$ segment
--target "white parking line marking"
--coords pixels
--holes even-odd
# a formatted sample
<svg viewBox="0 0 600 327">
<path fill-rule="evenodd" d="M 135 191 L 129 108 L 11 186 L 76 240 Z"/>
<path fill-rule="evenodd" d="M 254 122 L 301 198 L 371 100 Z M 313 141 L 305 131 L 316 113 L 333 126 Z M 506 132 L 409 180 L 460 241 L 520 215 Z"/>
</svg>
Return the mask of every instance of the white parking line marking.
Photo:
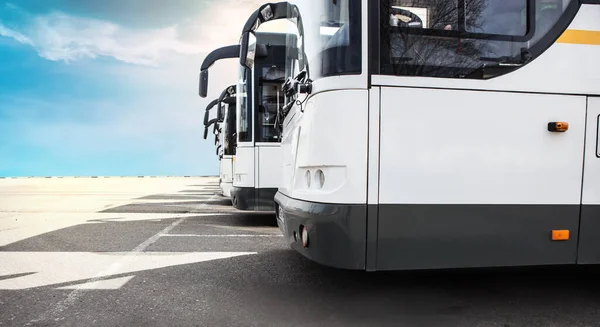
<svg viewBox="0 0 600 327">
<path fill-rule="evenodd" d="M 97 273 L 94 277 L 87 281 L 87 283 L 92 283 L 101 279 L 102 277 L 111 275 L 116 273 L 123 265 L 129 261 L 130 257 L 145 251 L 145 249 L 157 241 L 163 234 L 167 234 L 178 225 L 189 217 L 182 217 L 137 246 L 132 250 L 126 254 L 126 256 L 116 261 L 106 269 Z M 51 309 L 47 311 L 38 319 L 35 321 L 42 321 L 47 320 L 51 317 L 54 317 L 63 312 L 75 303 L 80 295 L 82 290 L 78 289 L 75 289 L 63 300 L 59 302 Z M 213 195 L 210 199 L 211 200 L 217 196 Z"/>
<path fill-rule="evenodd" d="M 162 237 L 213 237 L 217 238 L 222 237 L 283 237 L 283 235 L 275 234 L 163 234 L 159 236 Z"/>
<path fill-rule="evenodd" d="M 0 290 L 24 290 L 42 287 L 47 289 L 52 288 L 71 289 L 75 285 L 99 283 L 97 285 L 104 283 L 108 280 L 128 276 L 137 275 L 141 272 L 150 272 L 155 270 L 183 265 L 193 264 L 256 254 L 256 252 L 153 252 L 149 251 L 131 254 L 130 252 L 8 252 L 0 251 Z M 99 276 L 98 272 L 105 269 L 116 262 L 123 263 L 113 274 L 107 271 L 106 275 Z"/>
</svg>

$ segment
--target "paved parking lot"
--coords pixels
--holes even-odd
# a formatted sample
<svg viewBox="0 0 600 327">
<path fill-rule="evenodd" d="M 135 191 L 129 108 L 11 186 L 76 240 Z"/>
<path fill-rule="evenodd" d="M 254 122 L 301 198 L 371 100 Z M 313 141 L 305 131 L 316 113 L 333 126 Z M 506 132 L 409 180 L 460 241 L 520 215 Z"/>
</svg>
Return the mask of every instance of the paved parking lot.
<svg viewBox="0 0 600 327">
<path fill-rule="evenodd" d="M 69 178 L 65 179 L 0 179 L 0 326 L 33 326 L 42 325 L 75 326 L 377 326 L 600 326 L 600 287 L 597 281 L 600 269 L 592 267 L 580 268 L 509 269 L 422 272 L 369 273 L 331 269 L 308 261 L 287 246 L 271 214 L 236 212 L 228 200 L 215 194 L 218 178 Z"/>
</svg>

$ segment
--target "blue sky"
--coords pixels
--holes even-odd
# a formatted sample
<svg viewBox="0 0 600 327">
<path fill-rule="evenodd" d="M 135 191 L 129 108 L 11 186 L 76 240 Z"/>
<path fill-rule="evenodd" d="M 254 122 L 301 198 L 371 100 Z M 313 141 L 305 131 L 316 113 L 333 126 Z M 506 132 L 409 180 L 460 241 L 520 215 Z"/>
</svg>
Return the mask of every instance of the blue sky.
<svg viewBox="0 0 600 327">
<path fill-rule="evenodd" d="M 116 0 L 94 1 L 66 0 L 30 0 L 0 1 L 0 176 L 179 175 L 218 175 L 218 162 L 212 140 L 202 140 L 202 120 L 206 104 L 218 95 L 223 88 L 235 82 L 235 59 L 213 65 L 208 99 L 202 99 L 197 95 L 199 67 L 206 54 L 215 48 L 236 43 L 244 21 L 261 1 L 253 0 Z"/>
</svg>

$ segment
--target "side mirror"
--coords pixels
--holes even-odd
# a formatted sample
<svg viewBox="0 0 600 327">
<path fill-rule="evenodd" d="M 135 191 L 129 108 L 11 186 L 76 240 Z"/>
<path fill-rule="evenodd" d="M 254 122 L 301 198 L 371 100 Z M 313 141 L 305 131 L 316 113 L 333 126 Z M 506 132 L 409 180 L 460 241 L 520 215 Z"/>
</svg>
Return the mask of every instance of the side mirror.
<svg viewBox="0 0 600 327">
<path fill-rule="evenodd" d="M 203 70 L 200 72 L 199 87 L 199 95 L 204 98 L 207 96 L 208 80 L 208 70 Z"/>
<path fill-rule="evenodd" d="M 209 111 L 220 101 L 217 99 L 215 99 L 209 103 L 206 108 L 205 111 L 204 121 L 203 122 L 206 127 L 209 123 Z"/>
<path fill-rule="evenodd" d="M 222 105 L 222 103 L 219 104 L 219 109 L 217 113 L 217 119 L 219 122 L 223 122 L 224 121 L 225 113 L 225 106 Z"/>
<path fill-rule="evenodd" d="M 207 126 L 209 122 L 209 110 L 206 110 L 205 113 L 204 117 L 204 121 L 203 122 L 205 126 Z"/>
<path fill-rule="evenodd" d="M 224 121 L 225 113 L 225 109 L 223 105 L 223 103 L 229 104 L 229 99 L 235 99 L 236 91 L 236 85 L 232 85 L 228 87 L 227 87 L 221 94 L 217 100 L 218 102 L 217 119 L 215 119 L 219 122 L 223 122 Z"/>
<path fill-rule="evenodd" d="M 241 41 L 240 52 L 240 64 L 245 67 L 251 69 L 253 66 L 255 58 L 257 46 L 257 40 L 254 32 L 250 31 L 246 32 L 242 35 Z"/>
<path fill-rule="evenodd" d="M 257 44 L 255 35 L 252 40 L 250 35 L 260 27 L 260 25 L 266 22 L 285 18 L 291 21 L 295 21 L 300 36 L 302 40 L 299 53 L 305 55 L 304 46 L 304 31 L 302 18 L 298 7 L 286 1 L 276 3 L 268 3 L 261 6 L 249 17 L 244 25 L 240 45 L 240 64 L 248 68 L 252 68 L 250 64 L 252 64 L 257 51 L 255 46 L 254 53 L 252 53 L 252 43 Z M 306 59 L 302 58 L 298 58 L 301 64 L 299 70 L 308 69 Z"/>
<path fill-rule="evenodd" d="M 237 44 L 219 48 L 214 50 L 207 55 L 202 63 L 200 68 L 199 89 L 199 93 L 200 97 L 206 97 L 207 93 L 208 83 L 208 70 L 216 61 L 224 59 L 235 58 L 239 58 L 240 52 L 240 46 L 241 45 Z"/>
</svg>

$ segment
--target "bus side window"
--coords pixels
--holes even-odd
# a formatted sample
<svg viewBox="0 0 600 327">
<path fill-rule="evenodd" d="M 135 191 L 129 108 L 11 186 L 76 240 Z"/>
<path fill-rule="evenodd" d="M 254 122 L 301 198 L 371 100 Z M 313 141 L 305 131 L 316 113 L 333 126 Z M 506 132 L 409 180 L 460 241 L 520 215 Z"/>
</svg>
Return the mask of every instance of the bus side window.
<svg viewBox="0 0 600 327">
<path fill-rule="evenodd" d="M 423 1 L 401 0 L 392 0 L 390 8 L 390 25 L 393 26 L 434 29 L 449 30 L 454 30 L 458 28 L 458 1 Z"/>
<path fill-rule="evenodd" d="M 381 38 L 381 65 L 383 73 L 393 75 L 480 79 L 493 78 L 515 70 L 533 59 L 550 46 L 555 35 L 545 38 L 557 23 L 564 24 L 568 22 L 570 17 L 565 14 L 566 9 L 575 5 L 578 1 L 572 0 L 425 0 L 380 0 L 388 4 L 382 7 Z M 415 16 L 422 22 L 423 31 L 400 21 L 397 14 L 402 14 L 407 17 L 408 23 L 416 21 Z M 568 15 L 575 15 L 573 11 Z M 512 65 L 500 65 L 508 63 Z"/>
<path fill-rule="evenodd" d="M 527 19 L 527 4 L 528 0 L 474 0 L 465 2 L 465 31 L 472 33 L 478 33 L 494 35 L 523 36 L 527 35 L 527 25 L 523 18 Z"/>
</svg>

